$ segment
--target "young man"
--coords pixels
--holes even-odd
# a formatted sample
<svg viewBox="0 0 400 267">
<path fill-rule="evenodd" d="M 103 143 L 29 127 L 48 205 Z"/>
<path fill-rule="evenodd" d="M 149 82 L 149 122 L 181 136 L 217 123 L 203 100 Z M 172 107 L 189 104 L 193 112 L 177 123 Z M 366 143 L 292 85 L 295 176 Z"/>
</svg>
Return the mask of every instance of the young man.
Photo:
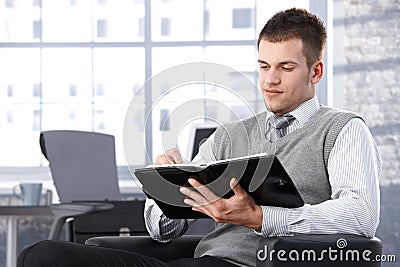
<svg viewBox="0 0 400 267">
<path fill-rule="evenodd" d="M 254 154 L 262 152 L 276 155 L 294 181 L 306 204 L 302 207 L 294 209 L 256 205 L 252 198 L 236 183 L 236 179 L 232 176 L 231 185 L 235 195 L 228 199 L 218 198 L 210 191 L 194 180 L 189 181 L 197 191 L 182 188 L 181 192 L 188 198 L 184 201 L 196 210 L 207 214 L 217 222 L 216 229 L 201 240 L 196 249 L 194 259 L 185 259 L 170 263 L 164 263 L 155 259 L 128 252 L 94 248 L 60 242 L 42 242 L 25 250 L 19 257 L 19 266 L 52 266 L 57 262 L 63 262 L 65 266 L 106 266 L 120 262 L 128 266 L 198 266 L 208 264 L 214 266 L 255 266 L 257 245 L 260 239 L 280 235 L 330 233 L 349 233 L 373 237 L 379 221 L 379 192 L 378 181 L 381 171 L 381 163 L 376 146 L 368 129 L 361 118 L 353 113 L 320 106 L 316 97 L 316 85 L 324 75 L 322 57 L 326 40 L 326 31 L 321 21 L 314 15 L 302 9 L 291 9 L 277 14 L 269 20 L 260 34 L 258 43 L 259 53 L 259 83 L 268 110 L 253 117 L 221 127 L 202 145 L 196 160 L 205 162 Z M 153 200 L 147 200 L 145 210 L 146 225 L 152 238 L 161 242 L 166 242 L 182 235 L 194 220 L 180 220 L 167 218 Z M 182 162 L 179 151 L 172 149 L 157 157 L 156 164 Z"/>
<path fill-rule="evenodd" d="M 302 208 L 290 209 L 256 205 L 252 199 L 234 180 L 230 182 L 236 195 L 229 199 L 219 199 L 193 179 L 189 182 L 198 189 L 197 193 L 183 188 L 182 193 L 188 196 L 186 203 L 192 205 L 194 210 L 205 213 L 219 223 L 216 230 L 202 240 L 197 247 L 195 256 L 199 257 L 209 255 L 242 265 L 254 265 L 254 251 L 260 238 L 280 235 L 330 233 L 351 233 L 370 237 L 374 235 L 379 221 L 379 192 L 378 181 L 381 170 L 381 163 L 376 146 L 368 129 L 362 119 L 356 114 L 320 106 L 316 97 L 316 85 L 323 76 L 323 66 L 322 57 L 326 40 L 325 28 L 318 18 L 304 10 L 292 9 L 277 14 L 268 22 L 260 34 L 258 43 L 259 51 L 259 83 L 268 111 L 240 122 L 225 125 L 226 131 L 219 127 L 216 132 L 201 148 L 197 159 L 207 161 L 243 156 L 264 152 L 277 155 L 288 173 L 294 181 L 306 204 Z M 189 222 L 170 220 L 162 215 L 157 206 L 147 200 L 146 211 L 147 225 L 153 238 L 162 241 L 167 241 L 183 233 Z M 180 162 L 179 154 L 176 150 L 172 150 L 157 158 L 157 163 Z M 288 124 L 275 134 L 271 124 L 281 120 Z M 232 251 L 241 251 L 236 256 Z M 276 135 L 283 136 L 277 139 Z"/>
</svg>

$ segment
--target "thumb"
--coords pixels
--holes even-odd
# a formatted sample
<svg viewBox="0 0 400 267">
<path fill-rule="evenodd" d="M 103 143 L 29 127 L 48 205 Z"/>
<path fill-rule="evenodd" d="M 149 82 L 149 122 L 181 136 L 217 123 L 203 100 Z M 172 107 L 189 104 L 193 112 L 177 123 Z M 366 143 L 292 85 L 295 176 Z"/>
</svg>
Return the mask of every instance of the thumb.
<svg viewBox="0 0 400 267">
<path fill-rule="evenodd" d="M 230 186 L 231 188 L 235 194 L 235 195 L 246 194 L 247 194 L 245 190 L 241 187 L 237 179 L 238 178 L 232 178 L 230 181 Z"/>
</svg>

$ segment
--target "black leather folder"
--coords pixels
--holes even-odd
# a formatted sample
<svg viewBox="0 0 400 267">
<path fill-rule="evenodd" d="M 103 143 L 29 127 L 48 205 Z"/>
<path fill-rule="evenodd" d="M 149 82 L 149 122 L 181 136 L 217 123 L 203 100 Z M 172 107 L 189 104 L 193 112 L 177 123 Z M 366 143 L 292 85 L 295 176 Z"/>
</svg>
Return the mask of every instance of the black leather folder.
<svg viewBox="0 0 400 267">
<path fill-rule="evenodd" d="M 229 182 L 232 177 L 236 177 L 241 185 L 259 205 L 293 208 L 303 206 L 304 202 L 291 179 L 276 156 L 266 155 L 254 155 L 250 156 L 212 162 L 206 165 L 186 164 L 160 165 L 154 165 L 143 168 L 139 168 L 135 170 L 135 174 L 142 184 L 142 188 L 147 196 L 155 201 L 167 217 L 172 218 L 197 218 L 206 217 L 206 215 L 192 210 L 193 209 L 182 201 L 187 197 L 180 192 L 179 188 L 183 186 L 188 187 L 192 187 L 188 182 L 188 178 L 194 178 L 212 190 L 216 195 L 224 198 L 228 198 L 232 196 L 234 192 L 230 189 Z"/>
</svg>

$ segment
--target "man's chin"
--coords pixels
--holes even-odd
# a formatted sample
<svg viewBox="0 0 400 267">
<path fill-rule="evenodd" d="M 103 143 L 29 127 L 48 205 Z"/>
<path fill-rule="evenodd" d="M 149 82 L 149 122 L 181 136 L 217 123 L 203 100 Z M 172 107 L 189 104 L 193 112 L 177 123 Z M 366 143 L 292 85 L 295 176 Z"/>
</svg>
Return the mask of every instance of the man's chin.
<svg viewBox="0 0 400 267">
<path fill-rule="evenodd" d="M 265 101 L 264 100 L 265 104 L 265 105 L 268 111 L 271 112 L 275 113 L 279 111 L 279 108 L 278 108 L 272 104 L 269 103 L 271 102 Z"/>
<path fill-rule="evenodd" d="M 265 102 L 265 105 L 268 111 L 273 113 L 279 116 L 281 116 L 285 114 L 287 112 L 284 112 L 281 108 L 271 105 L 268 104 L 268 102 Z"/>
</svg>

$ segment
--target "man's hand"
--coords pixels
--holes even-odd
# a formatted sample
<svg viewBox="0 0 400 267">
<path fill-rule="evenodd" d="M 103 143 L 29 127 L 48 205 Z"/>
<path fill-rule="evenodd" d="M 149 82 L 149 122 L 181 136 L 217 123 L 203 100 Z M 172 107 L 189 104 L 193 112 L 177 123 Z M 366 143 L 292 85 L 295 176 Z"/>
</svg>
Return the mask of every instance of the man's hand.
<svg viewBox="0 0 400 267">
<path fill-rule="evenodd" d="M 179 164 L 184 163 L 182 157 L 178 148 L 171 148 L 173 149 L 168 149 L 165 153 L 156 157 L 155 165 L 174 164 Z"/>
<path fill-rule="evenodd" d="M 261 207 L 256 204 L 251 196 L 241 187 L 236 179 L 232 178 L 230 182 L 230 186 L 234 193 L 234 195 L 228 199 L 221 198 L 217 196 L 209 189 L 194 179 L 189 179 L 189 182 L 197 191 L 184 187 L 180 189 L 181 193 L 182 193 L 190 198 L 185 199 L 185 203 L 191 206 L 193 210 L 201 212 L 212 218 L 217 222 L 222 222 L 244 226 L 260 231 L 261 229 L 263 216 Z"/>
</svg>

